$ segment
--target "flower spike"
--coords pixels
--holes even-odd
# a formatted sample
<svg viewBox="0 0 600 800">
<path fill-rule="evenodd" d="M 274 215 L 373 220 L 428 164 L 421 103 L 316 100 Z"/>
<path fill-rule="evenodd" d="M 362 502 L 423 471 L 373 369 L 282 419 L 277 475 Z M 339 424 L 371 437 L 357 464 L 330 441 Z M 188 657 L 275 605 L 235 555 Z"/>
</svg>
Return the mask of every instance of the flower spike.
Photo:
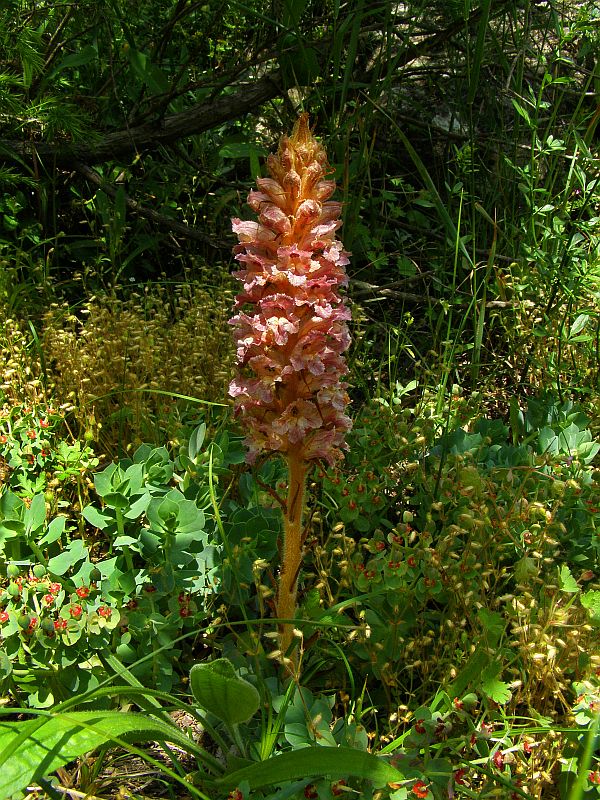
<svg viewBox="0 0 600 800">
<path fill-rule="evenodd" d="M 309 465 L 322 459 L 331 465 L 342 457 L 352 420 L 345 414 L 349 399 L 343 379 L 348 370 L 343 355 L 351 343 L 347 323 L 351 316 L 339 291 L 348 283 L 345 269 L 349 258 L 335 234 L 341 225 L 341 203 L 330 200 L 335 190 L 335 182 L 325 177 L 330 172 L 325 151 L 310 130 L 307 114 L 301 114 L 290 137 L 282 137 L 277 154 L 268 156 L 267 167 L 270 177 L 257 179 L 257 189 L 250 192 L 247 202 L 258 217 L 257 221 L 231 220 L 240 244 L 233 249 L 240 268 L 234 275 L 244 286 L 236 300 L 236 315 L 230 320 L 236 341 L 239 373 L 228 389 L 245 429 L 249 463 L 254 463 L 260 454 L 279 453 L 286 459 L 289 473 L 287 502 L 284 507 L 284 536 L 276 612 L 281 621 L 279 647 L 285 664 L 296 665 L 293 619 L 296 609 L 297 582 L 302 560 L 304 494 Z"/>
<path fill-rule="evenodd" d="M 242 416 L 248 432 L 246 441 L 250 463 L 263 451 L 278 451 L 284 456 L 292 452 L 305 462 L 325 459 L 329 464 L 340 458 L 351 422 L 344 412 L 349 399 L 342 379 L 347 369 L 342 353 L 348 348 L 350 340 L 347 325 L 350 315 L 338 290 L 347 284 L 346 268 L 348 255 L 334 236 L 340 225 L 341 204 L 330 200 L 336 184 L 324 178 L 329 170 L 324 149 L 311 134 L 306 113 L 298 119 L 291 136 L 282 138 L 277 155 L 271 155 L 266 162 L 271 178 L 258 178 L 256 190 L 249 192 L 248 203 L 258 215 L 258 222 L 233 219 L 233 229 L 239 240 L 234 256 L 243 268 L 234 274 L 244 285 L 236 300 L 237 313 L 230 322 L 234 326 L 238 362 L 245 372 L 231 383 L 230 393 L 235 399 L 236 413 Z"/>
</svg>

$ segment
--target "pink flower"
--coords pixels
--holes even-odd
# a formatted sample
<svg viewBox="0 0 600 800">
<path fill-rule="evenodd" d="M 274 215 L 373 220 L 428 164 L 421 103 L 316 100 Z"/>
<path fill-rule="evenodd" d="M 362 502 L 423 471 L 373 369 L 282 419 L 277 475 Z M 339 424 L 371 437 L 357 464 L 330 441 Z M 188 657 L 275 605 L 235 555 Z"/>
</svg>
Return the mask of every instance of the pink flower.
<svg viewBox="0 0 600 800">
<path fill-rule="evenodd" d="M 330 200 L 336 184 L 325 178 L 328 168 L 325 152 L 309 130 L 307 115 L 301 115 L 290 138 L 283 137 L 277 154 L 267 158 L 268 178 L 258 178 L 257 189 L 250 192 L 247 203 L 258 216 L 258 221 L 233 220 L 232 227 L 240 242 L 233 250 L 241 268 L 234 275 L 244 286 L 236 300 L 236 314 L 230 321 L 233 327 L 241 373 L 230 385 L 230 393 L 245 427 L 249 462 L 253 462 L 262 451 L 278 452 L 305 462 L 323 459 L 332 464 L 346 448 L 344 437 L 352 423 L 344 413 L 349 400 L 342 378 L 348 370 L 343 355 L 351 342 L 346 322 L 351 318 L 339 291 L 348 283 L 345 268 L 349 259 L 335 233 L 340 226 L 341 204 Z"/>
</svg>

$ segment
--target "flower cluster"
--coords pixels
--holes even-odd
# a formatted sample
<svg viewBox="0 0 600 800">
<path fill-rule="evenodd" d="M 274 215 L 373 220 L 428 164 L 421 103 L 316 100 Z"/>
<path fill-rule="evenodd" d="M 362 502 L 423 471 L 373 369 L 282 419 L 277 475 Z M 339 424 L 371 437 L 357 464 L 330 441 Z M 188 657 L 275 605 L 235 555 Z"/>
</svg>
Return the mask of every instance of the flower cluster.
<svg viewBox="0 0 600 800">
<path fill-rule="evenodd" d="M 248 460 L 253 463 L 260 452 L 279 452 L 307 462 L 323 459 L 332 464 L 346 447 L 344 438 L 352 423 L 344 412 L 349 401 L 342 378 L 348 370 L 342 354 L 349 346 L 347 322 L 351 316 L 338 291 L 348 283 L 345 268 L 349 260 L 335 234 L 340 225 L 341 203 L 329 200 L 335 189 L 335 181 L 325 179 L 328 169 L 326 154 L 309 129 L 307 115 L 301 115 L 290 137 L 282 137 L 278 153 L 268 158 L 267 167 L 271 177 L 257 179 L 258 191 L 251 191 L 247 202 L 258 215 L 258 221 L 233 220 L 233 229 L 239 240 L 234 256 L 243 268 L 234 274 L 244 285 L 236 300 L 236 314 L 231 321 L 237 343 L 237 360 L 247 373 L 233 380 L 229 389 L 247 428 Z"/>
</svg>

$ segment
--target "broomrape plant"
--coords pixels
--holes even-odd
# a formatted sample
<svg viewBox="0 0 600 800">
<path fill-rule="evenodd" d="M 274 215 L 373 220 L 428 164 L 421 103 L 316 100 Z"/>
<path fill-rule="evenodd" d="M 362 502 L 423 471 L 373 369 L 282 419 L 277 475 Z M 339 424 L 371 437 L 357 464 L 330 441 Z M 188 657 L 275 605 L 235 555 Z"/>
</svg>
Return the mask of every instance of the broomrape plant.
<svg viewBox="0 0 600 800">
<path fill-rule="evenodd" d="M 288 465 L 288 499 L 279 498 L 284 514 L 284 530 L 276 611 L 278 618 L 289 622 L 280 626 L 279 646 L 283 655 L 292 655 L 293 627 L 289 621 L 295 616 L 298 575 L 301 565 L 304 533 L 302 521 L 306 477 L 313 463 L 323 460 L 331 465 L 342 456 L 351 421 L 345 412 L 349 399 L 342 377 L 348 372 L 343 354 L 351 343 L 347 323 L 351 316 L 339 292 L 347 283 L 348 255 L 335 235 L 340 225 L 341 203 L 329 200 L 335 190 L 335 181 L 324 179 L 329 170 L 325 150 L 312 134 L 306 113 L 295 124 L 291 137 L 282 137 L 277 155 L 271 154 L 266 162 L 270 177 L 257 179 L 258 191 L 252 189 L 247 202 L 258 215 L 258 221 L 232 220 L 232 228 L 240 240 L 233 253 L 242 267 L 235 275 L 244 285 L 236 300 L 236 314 L 230 321 L 234 328 L 240 374 L 232 382 L 229 389 L 247 432 L 248 461 L 253 464 L 259 455 L 282 454 Z"/>
</svg>

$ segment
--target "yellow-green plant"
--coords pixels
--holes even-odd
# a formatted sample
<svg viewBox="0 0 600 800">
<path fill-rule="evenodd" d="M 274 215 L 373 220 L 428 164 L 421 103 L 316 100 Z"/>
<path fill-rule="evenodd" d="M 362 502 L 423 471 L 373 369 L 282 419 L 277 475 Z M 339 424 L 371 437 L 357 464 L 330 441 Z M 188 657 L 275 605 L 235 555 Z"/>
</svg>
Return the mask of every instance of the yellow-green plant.
<svg viewBox="0 0 600 800">
<path fill-rule="evenodd" d="M 174 288 L 158 284 L 150 287 L 143 293 L 134 293 L 127 297 L 99 296 L 89 299 L 75 314 L 67 306 L 56 306 L 45 314 L 43 346 L 53 396 L 59 401 L 72 404 L 79 426 L 94 431 L 105 451 L 114 453 L 122 442 L 137 444 L 145 440 L 160 440 L 177 434 L 176 396 L 185 396 L 208 402 L 221 402 L 232 373 L 233 352 L 227 325 L 231 296 L 226 288 L 210 291 L 191 280 Z M 101 429 L 96 429 L 96 419 L 101 423 Z"/>
</svg>

